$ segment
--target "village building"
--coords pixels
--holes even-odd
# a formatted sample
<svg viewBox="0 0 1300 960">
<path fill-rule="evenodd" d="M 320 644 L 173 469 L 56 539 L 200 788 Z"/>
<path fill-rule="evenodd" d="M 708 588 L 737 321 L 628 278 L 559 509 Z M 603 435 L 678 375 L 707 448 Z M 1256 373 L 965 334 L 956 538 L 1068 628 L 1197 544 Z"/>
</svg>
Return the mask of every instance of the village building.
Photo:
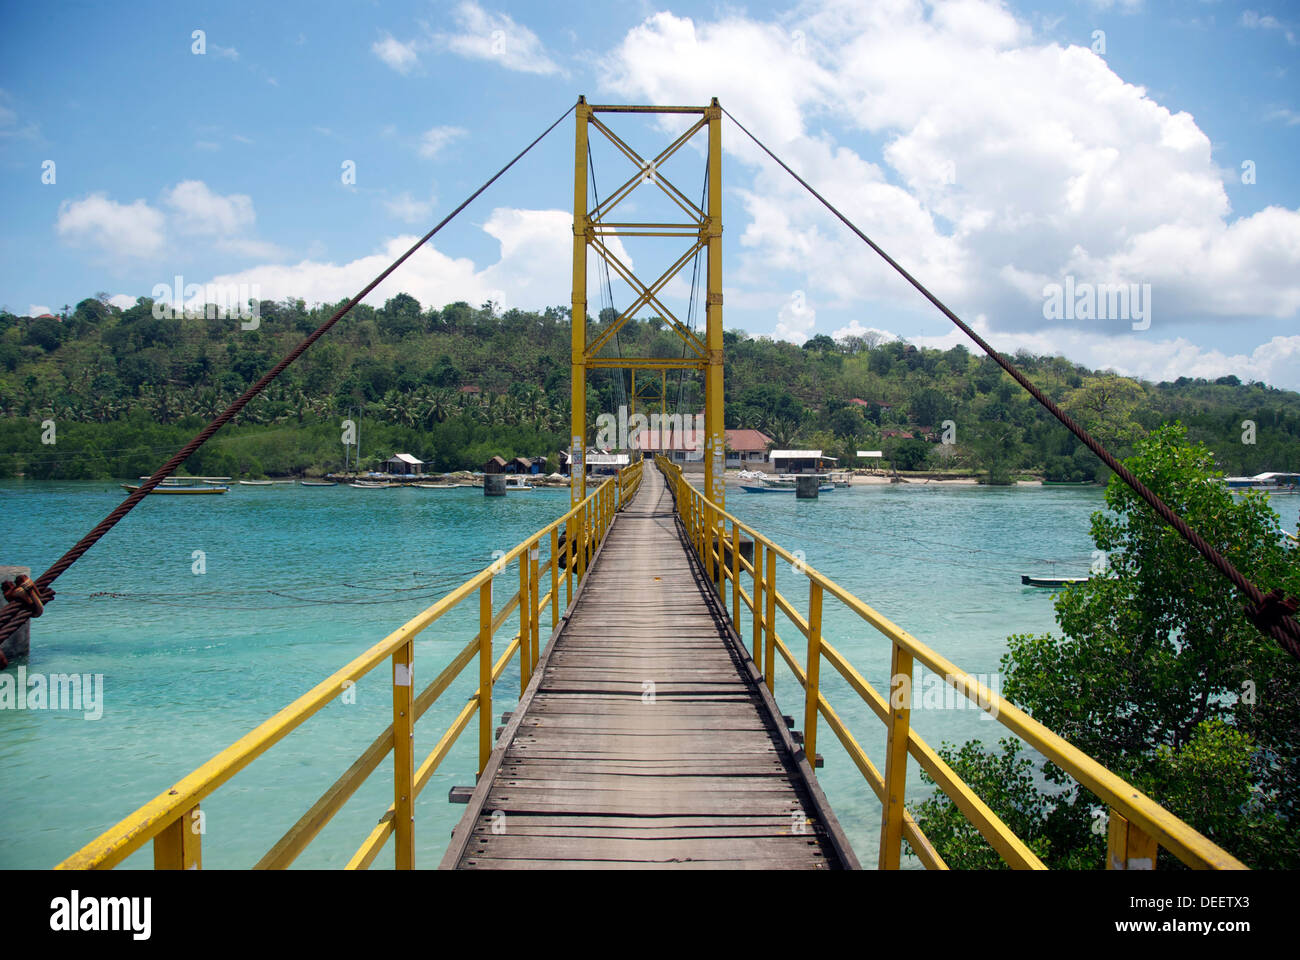
<svg viewBox="0 0 1300 960">
<path fill-rule="evenodd" d="M 815 474 L 834 469 L 839 459 L 824 454 L 823 450 L 774 450 L 771 454 L 771 469 L 778 474 Z"/>
<path fill-rule="evenodd" d="M 425 462 L 407 453 L 397 453 L 384 463 L 384 471 L 394 476 L 422 476 L 424 472 Z"/>
</svg>

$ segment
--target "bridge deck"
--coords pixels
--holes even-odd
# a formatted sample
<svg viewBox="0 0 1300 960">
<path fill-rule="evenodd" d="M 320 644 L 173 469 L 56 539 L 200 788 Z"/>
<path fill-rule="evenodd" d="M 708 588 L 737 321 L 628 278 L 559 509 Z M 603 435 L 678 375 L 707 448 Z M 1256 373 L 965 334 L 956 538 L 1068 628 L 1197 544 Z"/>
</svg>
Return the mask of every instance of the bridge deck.
<svg viewBox="0 0 1300 960">
<path fill-rule="evenodd" d="M 647 464 L 639 494 L 615 522 L 564 619 L 539 659 L 538 669 L 496 747 L 442 862 L 443 869 L 699 868 L 829 869 L 858 866 L 808 766 L 694 559 L 679 536 L 671 496 L 659 471 Z"/>
</svg>

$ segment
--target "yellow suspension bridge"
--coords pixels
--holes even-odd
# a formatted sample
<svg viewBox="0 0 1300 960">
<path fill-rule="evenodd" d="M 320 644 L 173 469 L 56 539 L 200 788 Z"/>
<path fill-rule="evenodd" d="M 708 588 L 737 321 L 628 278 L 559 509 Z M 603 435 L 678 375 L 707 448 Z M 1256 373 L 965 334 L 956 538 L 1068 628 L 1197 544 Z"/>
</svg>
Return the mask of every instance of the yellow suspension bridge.
<svg viewBox="0 0 1300 960">
<path fill-rule="evenodd" d="M 1192 868 L 1244 869 L 1237 859 L 791 552 L 726 511 L 723 475 L 721 204 L 721 107 L 598 107 L 579 100 L 576 110 L 570 509 L 61 863 L 61 869 L 111 869 L 151 843 L 156 869 L 201 868 L 206 832 L 200 828 L 202 803 L 373 670 L 391 671 L 392 721 L 254 865 L 266 869 L 288 868 L 372 775 L 391 778 L 392 801 L 347 861 L 348 869 L 368 869 L 389 845 L 396 869 L 417 865 L 415 801 L 464 734 L 476 739 L 478 780 L 439 866 L 446 869 L 631 868 L 898 869 L 906 847 L 927 869 L 948 869 L 903 802 L 909 776 L 923 770 L 1011 868 L 1044 869 L 1042 862 L 911 726 L 911 683 L 918 666 L 931 671 L 1096 796 L 1108 809 L 1108 868 L 1152 869 L 1161 848 Z M 585 462 L 589 369 L 698 370 L 706 385 L 703 489 L 664 457 L 635 461 L 591 490 Z M 861 864 L 817 782 L 818 744 L 828 734 L 837 740 L 881 805 L 878 860 Z M 823 632 L 824 610 L 835 603 L 874 629 L 891 677 L 888 689 L 876 690 Z M 464 604 L 477 608 L 477 631 L 421 690 L 414 684 L 416 637 Z M 605 349 L 621 324 L 642 308 L 652 308 L 682 336 L 681 359 L 610 357 Z M 586 324 L 588 248 L 634 289 L 634 302 L 593 340 Z M 664 286 L 701 251 L 706 256 L 706 324 L 702 340 L 662 303 Z M 610 237 L 682 237 L 688 249 L 660 278 L 644 284 L 618 256 Z M 643 158 L 601 118 L 628 112 L 685 118 L 684 130 L 658 156 Z M 603 201 L 588 206 L 589 133 L 595 130 L 631 163 L 635 172 Z M 663 165 L 700 131 L 707 135 L 707 203 L 697 205 L 663 175 Z M 467 670 L 478 686 L 425 757 L 415 754 L 416 724 Z M 660 189 L 687 216 L 686 222 L 628 223 L 607 218 L 629 194 L 646 185 Z M 823 689 L 822 675 L 833 670 L 881 722 L 876 730 L 851 730 Z M 801 717 L 784 718 L 774 698 L 777 663 L 784 662 L 801 690 Z M 518 704 L 497 727 L 497 684 L 516 658 L 521 680 Z M 861 743 L 884 733 L 884 767 L 874 765 Z M 799 635 L 779 635 L 782 621 Z"/>
</svg>

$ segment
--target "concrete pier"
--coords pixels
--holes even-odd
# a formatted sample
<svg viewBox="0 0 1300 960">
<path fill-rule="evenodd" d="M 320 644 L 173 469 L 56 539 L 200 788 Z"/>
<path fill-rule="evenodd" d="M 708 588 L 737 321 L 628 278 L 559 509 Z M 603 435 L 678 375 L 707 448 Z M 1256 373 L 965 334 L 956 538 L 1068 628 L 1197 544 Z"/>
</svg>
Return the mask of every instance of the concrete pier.
<svg viewBox="0 0 1300 960">
<path fill-rule="evenodd" d="M 814 475 L 796 477 L 796 499 L 817 499 L 819 494 L 819 478 Z"/>
<path fill-rule="evenodd" d="M 484 474 L 484 495 L 488 497 L 504 497 L 506 494 L 506 474 Z"/>
</svg>

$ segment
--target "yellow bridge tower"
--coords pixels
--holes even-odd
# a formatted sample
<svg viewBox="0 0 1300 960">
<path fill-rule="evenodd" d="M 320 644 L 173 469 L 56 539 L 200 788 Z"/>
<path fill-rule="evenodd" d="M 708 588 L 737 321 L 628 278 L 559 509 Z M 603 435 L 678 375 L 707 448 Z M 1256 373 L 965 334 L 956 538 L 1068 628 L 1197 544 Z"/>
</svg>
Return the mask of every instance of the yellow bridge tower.
<svg viewBox="0 0 1300 960">
<path fill-rule="evenodd" d="M 571 365 L 571 504 L 576 505 L 586 497 L 587 371 L 593 369 L 624 369 L 666 372 L 671 369 L 692 369 L 704 372 L 705 418 L 704 457 L 706 493 L 715 504 L 724 505 L 725 432 L 723 418 L 723 378 L 721 208 L 721 109 L 716 98 L 704 107 L 590 105 L 581 97 L 576 108 Z M 680 338 L 684 347 L 682 357 L 601 357 L 600 352 L 629 320 L 646 307 L 654 309 Z M 648 161 L 616 134 L 598 115 L 627 113 L 697 115 L 698 119 L 657 155 Z M 587 339 L 587 260 L 589 247 L 634 291 L 632 302 L 592 340 Z M 706 322 L 703 342 L 662 303 L 663 288 L 703 250 L 706 256 Z M 643 283 L 610 246 L 612 237 L 675 237 L 688 241 L 688 248 L 653 283 Z M 593 129 L 603 135 L 636 168 L 632 175 L 593 208 L 588 208 L 589 135 Z M 707 133 L 707 195 L 703 210 L 663 175 L 661 166 L 704 129 Z M 621 222 L 609 216 L 630 194 L 646 183 L 661 189 L 688 219 L 683 222 Z M 666 414 L 666 378 L 660 402 Z"/>
</svg>

